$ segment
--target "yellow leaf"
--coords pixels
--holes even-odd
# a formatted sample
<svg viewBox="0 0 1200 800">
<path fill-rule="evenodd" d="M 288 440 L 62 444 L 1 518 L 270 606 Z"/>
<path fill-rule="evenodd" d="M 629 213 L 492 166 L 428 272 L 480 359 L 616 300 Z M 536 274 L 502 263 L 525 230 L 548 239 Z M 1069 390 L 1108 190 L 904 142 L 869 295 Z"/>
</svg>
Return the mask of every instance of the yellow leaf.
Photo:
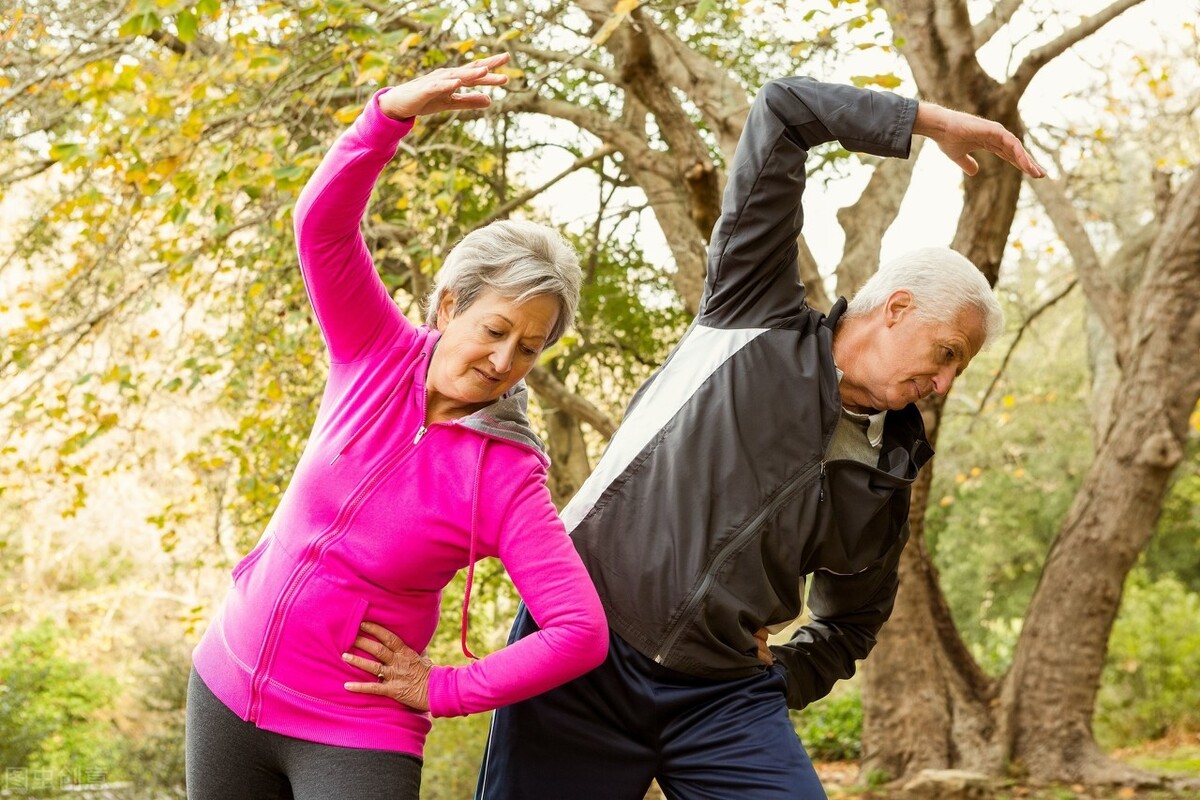
<svg viewBox="0 0 1200 800">
<path fill-rule="evenodd" d="M 503 42 L 508 41 L 522 34 L 522 31 L 518 28 L 510 28 L 501 35 L 498 39 L 499 42 Z"/>
<path fill-rule="evenodd" d="M 982 472 L 981 468 L 977 467 L 972 467 L 969 472 L 971 477 L 978 477 Z"/>
<path fill-rule="evenodd" d="M 958 473 L 955 477 L 955 482 L 958 484 L 962 484 L 967 480 L 967 476 L 962 473 Z"/>
<path fill-rule="evenodd" d="M 1005 408 L 1011 408 L 1015 405 L 1016 401 L 1014 395 L 1010 394 L 1006 394 L 1002 399 L 1002 403 Z"/>
<path fill-rule="evenodd" d="M 409 200 L 407 196 L 401 196 L 397 201 L 395 205 L 396 210 L 403 211 L 407 210 L 409 206 Z"/>
<path fill-rule="evenodd" d="M 1019 468 L 1014 469 L 1012 474 L 1014 478 L 1021 478 L 1025 476 L 1026 472 L 1023 468 L 1017 467 Z"/>
<path fill-rule="evenodd" d="M 939 506 L 944 508 L 949 506 L 954 503 L 954 498 L 948 495 L 941 498 L 939 502 Z"/>
<path fill-rule="evenodd" d="M 640 0 L 618 0 L 612 16 L 608 18 L 598 31 L 593 35 L 592 40 L 595 44 L 603 44 L 624 21 L 640 4 Z"/>
<path fill-rule="evenodd" d="M 344 124 L 351 124 L 357 117 L 362 109 L 355 103 L 354 105 L 346 105 L 332 114 L 336 120 Z"/>
<path fill-rule="evenodd" d="M 265 393 L 268 399 L 277 402 L 283 398 L 283 393 L 277 381 L 273 380 L 267 385 Z"/>
<path fill-rule="evenodd" d="M 852 76 L 851 80 L 854 85 L 861 87 L 872 85 L 887 89 L 894 89 L 900 86 L 902 81 L 897 75 L 890 73 L 884 74 Z"/>
<path fill-rule="evenodd" d="M 387 66 L 376 66 L 362 71 L 354 83 L 355 86 L 366 84 L 381 84 L 387 79 Z"/>
<path fill-rule="evenodd" d="M 409 48 L 417 46 L 423 41 L 424 37 L 422 33 L 412 33 L 403 40 L 400 45 L 400 51 L 403 52 Z"/>
<path fill-rule="evenodd" d="M 460 54 L 464 54 L 473 49 L 476 43 L 476 39 L 472 38 L 453 43 L 449 46 L 457 50 Z"/>
</svg>

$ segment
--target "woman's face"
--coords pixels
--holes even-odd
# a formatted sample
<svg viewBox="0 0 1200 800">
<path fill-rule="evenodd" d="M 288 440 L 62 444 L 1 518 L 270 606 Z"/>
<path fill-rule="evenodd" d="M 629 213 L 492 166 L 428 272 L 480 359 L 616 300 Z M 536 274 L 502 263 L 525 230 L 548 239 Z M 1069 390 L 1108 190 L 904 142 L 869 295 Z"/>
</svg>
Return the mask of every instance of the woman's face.
<svg viewBox="0 0 1200 800">
<path fill-rule="evenodd" d="M 446 293 L 438 307 L 437 326 L 442 335 L 433 353 L 427 380 L 429 399 L 451 410 L 450 416 L 466 415 L 497 400 L 529 372 L 546 343 L 557 321 L 560 310 L 558 301 L 552 294 L 537 295 L 520 304 L 486 289 L 467 309 L 458 311 L 454 297 Z"/>
</svg>

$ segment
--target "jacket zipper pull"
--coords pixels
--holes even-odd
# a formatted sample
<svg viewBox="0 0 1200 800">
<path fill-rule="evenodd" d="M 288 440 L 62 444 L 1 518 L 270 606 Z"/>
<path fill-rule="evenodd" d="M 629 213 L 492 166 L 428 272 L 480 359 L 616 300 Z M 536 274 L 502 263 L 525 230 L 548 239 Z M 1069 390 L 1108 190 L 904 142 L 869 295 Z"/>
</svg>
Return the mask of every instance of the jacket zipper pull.
<svg viewBox="0 0 1200 800">
<path fill-rule="evenodd" d="M 330 462 L 330 466 L 334 465 L 339 460 L 343 453 L 343 451 L 339 451 Z"/>
<path fill-rule="evenodd" d="M 823 462 L 822 460 L 820 468 L 820 483 L 819 502 L 823 502 L 824 498 L 824 486 L 826 473 L 824 460 Z"/>
<path fill-rule="evenodd" d="M 418 444 L 425 434 L 427 430 L 426 425 L 421 425 L 418 430 L 413 441 L 414 445 Z"/>
</svg>

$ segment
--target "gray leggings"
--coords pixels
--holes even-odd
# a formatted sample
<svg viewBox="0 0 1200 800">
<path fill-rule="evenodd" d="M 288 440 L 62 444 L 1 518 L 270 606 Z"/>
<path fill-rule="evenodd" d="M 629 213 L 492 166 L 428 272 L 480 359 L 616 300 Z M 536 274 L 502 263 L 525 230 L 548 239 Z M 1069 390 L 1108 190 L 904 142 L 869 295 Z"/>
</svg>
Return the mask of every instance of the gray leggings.
<svg viewBox="0 0 1200 800">
<path fill-rule="evenodd" d="M 334 798 L 341 800 L 418 800 L 423 760 L 415 756 L 391 751 L 346 748 L 310 742 L 262 730 L 238 717 L 215 697 L 193 669 L 189 678 L 186 729 L 186 779 L 188 800 L 227 800 L 231 798 L 319 800 Z"/>
</svg>

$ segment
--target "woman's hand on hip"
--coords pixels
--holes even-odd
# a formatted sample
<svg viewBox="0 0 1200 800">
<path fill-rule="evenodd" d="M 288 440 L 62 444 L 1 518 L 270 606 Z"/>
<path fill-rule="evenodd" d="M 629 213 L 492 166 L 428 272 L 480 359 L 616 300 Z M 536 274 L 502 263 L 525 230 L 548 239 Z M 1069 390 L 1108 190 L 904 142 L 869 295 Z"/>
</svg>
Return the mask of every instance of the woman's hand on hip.
<svg viewBox="0 0 1200 800">
<path fill-rule="evenodd" d="M 370 682 L 346 682 L 343 687 L 352 692 L 387 696 L 404 705 L 419 711 L 429 711 L 428 688 L 430 670 L 433 664 L 428 658 L 418 654 L 406 645 L 394 634 L 380 625 L 370 622 L 363 622 L 360 627 L 361 635 L 354 641 L 354 647 L 374 657 L 369 659 L 349 653 L 342 654 L 343 661 L 374 676 L 374 680 Z"/>
<path fill-rule="evenodd" d="M 460 91 L 469 87 L 503 85 L 509 79 L 506 75 L 492 72 L 508 61 L 508 53 L 500 53 L 459 67 L 441 68 L 391 88 L 379 97 L 379 108 L 386 116 L 398 120 L 445 111 L 467 110 L 485 108 L 492 102 L 487 94 Z"/>
</svg>

